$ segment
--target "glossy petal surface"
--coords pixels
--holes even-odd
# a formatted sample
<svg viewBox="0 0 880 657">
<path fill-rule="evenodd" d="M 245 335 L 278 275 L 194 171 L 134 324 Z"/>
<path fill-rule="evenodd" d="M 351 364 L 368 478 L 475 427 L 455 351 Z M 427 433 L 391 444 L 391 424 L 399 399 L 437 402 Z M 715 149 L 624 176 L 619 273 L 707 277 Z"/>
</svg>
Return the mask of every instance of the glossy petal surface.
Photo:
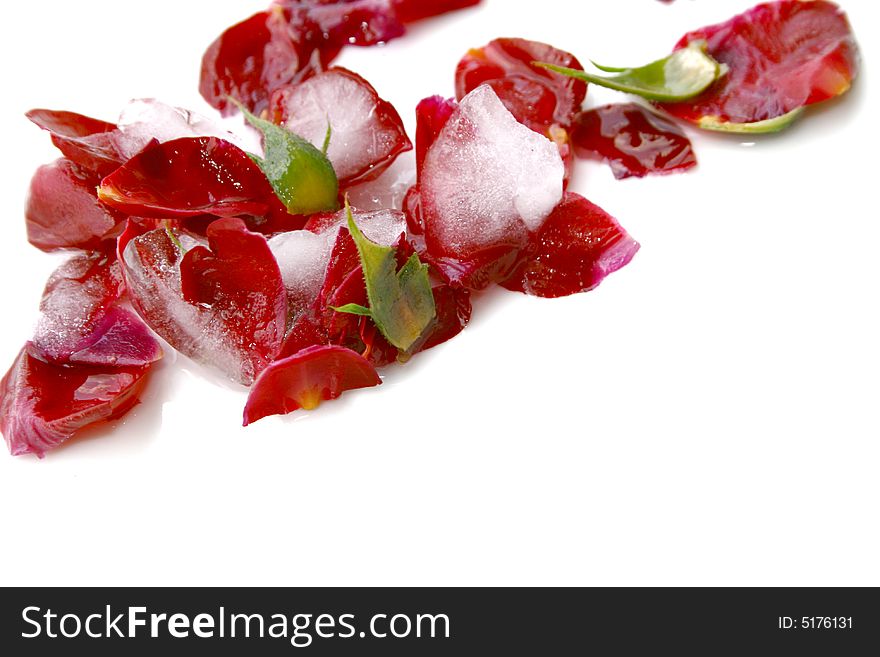
<svg viewBox="0 0 880 657">
<path fill-rule="evenodd" d="M 71 364 L 113 367 L 131 367 L 138 368 L 145 367 L 163 358 L 163 352 L 158 342 L 139 317 L 124 307 L 114 306 L 107 311 L 68 359 Z"/>
<path fill-rule="evenodd" d="M 696 30 L 684 36 L 675 48 L 684 48 L 694 40 L 707 40 L 709 54 L 729 68 L 728 74 L 701 96 L 687 103 L 663 104 L 663 109 L 680 118 L 710 127 L 720 124 L 751 124 L 783 117 L 802 107 L 834 97 L 847 91 L 857 73 L 859 60 L 858 48 L 846 17 L 836 4 L 822 0 L 806 2 L 798 0 L 783 0 L 759 5 L 723 23 Z"/>
<path fill-rule="evenodd" d="M 104 203 L 130 214 L 148 217 L 172 217 L 183 218 L 209 214 L 220 217 L 230 217 L 243 214 L 263 216 L 281 205 L 270 184 L 257 164 L 240 148 L 224 140 L 212 137 L 194 138 L 183 138 L 163 143 L 154 143 L 102 181 L 98 194 Z"/>
<path fill-rule="evenodd" d="M 120 266 L 113 256 L 102 252 L 76 254 L 55 270 L 46 284 L 40 306 L 41 316 L 35 331 L 32 346 L 45 360 L 65 364 L 72 354 L 82 349 L 84 343 L 125 290 Z"/>
<path fill-rule="evenodd" d="M 180 263 L 182 297 L 190 303 L 206 309 L 223 322 L 223 332 L 233 343 L 236 350 L 241 354 L 246 380 L 263 369 L 277 354 L 284 336 L 287 316 L 286 294 L 278 265 L 264 237 L 247 231 L 243 222 L 235 218 L 215 221 L 207 230 L 210 249 L 203 246 L 197 246 L 187 251 Z"/>
<path fill-rule="evenodd" d="M 456 72 L 456 95 L 459 100 L 482 84 L 489 84 L 516 119 L 545 136 L 551 125 L 556 124 L 567 127 L 586 96 L 587 85 L 581 81 L 556 75 L 532 64 L 536 61 L 582 70 L 581 65 L 573 55 L 544 43 L 515 38 L 504 38 L 494 40 L 482 48 L 473 49 L 459 62 Z"/>
<path fill-rule="evenodd" d="M 80 429 L 121 416 L 136 404 L 145 379 L 146 369 L 99 368 L 82 366 L 64 367 L 48 364 L 30 354 L 27 345 L 19 354 L 15 362 L 0 383 L 0 429 L 12 455 L 33 454 L 40 457 L 69 439 Z"/>
<path fill-rule="evenodd" d="M 68 159 L 60 159 L 37 169 L 31 181 L 25 212 L 28 240 L 35 246 L 46 251 L 69 248 L 98 249 L 103 241 L 114 237 L 122 218 L 99 200 L 94 190 L 99 180 Z"/>
<path fill-rule="evenodd" d="M 225 113 L 231 113 L 236 108 L 227 101 L 230 96 L 238 100 L 257 115 L 267 108 L 272 94 L 276 89 L 302 78 L 316 68 L 320 69 L 335 57 L 338 51 L 325 44 L 322 35 L 297 34 L 290 29 L 290 13 L 279 7 L 273 7 L 229 28 L 209 46 L 202 59 L 200 91 L 209 104 Z"/>
<path fill-rule="evenodd" d="M 420 177 L 425 158 L 429 150 L 458 106 L 454 99 L 446 99 L 441 96 L 431 96 L 420 101 L 416 108 L 416 170 Z"/>
<path fill-rule="evenodd" d="M 257 379 L 249 396 L 244 412 L 244 426 L 270 415 L 282 415 L 301 409 L 311 410 L 317 407 L 321 402 L 339 397 L 344 391 L 381 385 L 381 380 L 373 366 L 359 354 L 342 347 L 329 345 L 309 348 L 271 364 Z"/>
<path fill-rule="evenodd" d="M 421 348 L 422 351 L 430 349 L 451 339 L 460 333 L 470 321 L 472 310 L 469 290 L 462 288 L 455 288 L 448 285 L 442 284 L 434 287 L 433 292 L 437 316 L 436 323 L 430 335 Z"/>
<path fill-rule="evenodd" d="M 186 251 L 186 256 L 165 229 L 156 229 L 130 238 L 124 248 L 123 259 L 126 283 L 133 304 L 149 326 L 181 353 L 199 362 L 216 368 L 235 381 L 248 386 L 278 352 L 283 338 L 286 319 L 286 298 L 280 272 L 263 236 L 247 232 L 239 220 L 222 220 L 209 227 L 210 250 L 191 236 L 181 233 L 175 238 Z"/>
<path fill-rule="evenodd" d="M 290 13 L 290 24 L 292 32 L 300 39 L 316 38 L 311 35 L 322 35 L 324 48 L 340 48 L 345 45 L 370 46 L 386 42 L 403 35 L 405 30 L 392 6 L 391 0 L 276 0 L 278 4 L 284 6 Z"/>
<path fill-rule="evenodd" d="M 535 235 L 530 246 L 527 259 L 503 285 L 509 289 L 541 297 L 552 298 L 565 296 L 593 289 L 608 275 L 628 264 L 639 248 L 639 244 L 632 239 L 614 218 L 589 201 L 574 193 L 567 193 L 564 200 L 553 212 L 539 233 Z"/>
<path fill-rule="evenodd" d="M 25 115 L 34 123 L 51 134 L 52 143 L 70 160 L 97 177 L 104 177 L 121 165 L 125 159 L 116 149 L 112 138 L 117 126 L 111 123 L 72 112 L 41 109 L 33 109 Z"/>
<path fill-rule="evenodd" d="M 203 56 L 200 87 L 203 97 L 213 106 L 227 114 L 234 109 L 228 102 L 229 95 L 237 99 L 258 116 L 266 108 L 273 93 L 281 87 L 304 80 L 327 67 L 345 45 L 368 46 L 384 43 L 402 35 L 405 30 L 404 23 L 477 4 L 480 0 L 433 0 L 424 2 L 411 0 L 276 0 L 269 9 L 229 28 L 211 44 Z"/>
<path fill-rule="evenodd" d="M 576 153 L 582 157 L 597 157 L 609 163 L 617 180 L 633 176 L 642 177 L 649 174 L 668 173 L 690 169 L 697 163 L 690 141 L 681 129 L 673 122 L 638 104 L 627 103 L 608 105 L 579 113 L 575 119 L 571 137 Z"/>
</svg>

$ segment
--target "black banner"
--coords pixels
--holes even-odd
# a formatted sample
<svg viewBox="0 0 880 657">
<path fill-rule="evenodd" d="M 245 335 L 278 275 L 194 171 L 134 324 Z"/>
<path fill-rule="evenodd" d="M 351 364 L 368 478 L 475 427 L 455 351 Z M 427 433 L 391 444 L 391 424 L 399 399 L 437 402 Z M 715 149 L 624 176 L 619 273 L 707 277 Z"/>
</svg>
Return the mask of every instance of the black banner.
<svg viewBox="0 0 880 657">
<path fill-rule="evenodd" d="M 635 654 L 712 655 L 721 654 L 874 655 L 880 643 L 880 600 L 875 589 L 715 589 L 521 589 L 93 589 L 3 589 L 0 611 L 0 645 L 6 655 L 61 654 L 61 650 L 76 649 L 90 655 L 159 654 L 163 656 L 200 654 L 307 655 L 486 655 Z"/>
</svg>

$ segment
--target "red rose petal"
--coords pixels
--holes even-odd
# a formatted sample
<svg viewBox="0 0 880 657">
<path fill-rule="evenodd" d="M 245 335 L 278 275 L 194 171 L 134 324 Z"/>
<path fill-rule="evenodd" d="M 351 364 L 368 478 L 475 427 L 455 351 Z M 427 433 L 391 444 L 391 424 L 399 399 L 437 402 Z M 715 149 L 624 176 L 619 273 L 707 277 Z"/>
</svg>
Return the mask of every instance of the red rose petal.
<svg viewBox="0 0 880 657">
<path fill-rule="evenodd" d="M 306 35 L 322 35 L 324 40 L 323 48 L 340 48 L 345 45 L 370 46 L 387 42 L 404 34 L 405 29 L 388 0 L 276 0 L 277 4 L 285 7 L 290 13 L 290 29 L 300 40 Z"/>
<path fill-rule="evenodd" d="M 632 239 L 614 218 L 586 199 L 574 193 L 567 193 L 563 201 L 550 216 L 538 234 L 533 237 L 527 260 L 517 269 L 503 285 L 509 289 L 540 297 L 553 298 L 565 296 L 593 289 L 608 275 L 628 264 L 639 248 L 639 244 Z"/>
<path fill-rule="evenodd" d="M 70 248 L 94 249 L 100 247 L 103 241 L 114 238 L 122 218 L 98 200 L 95 190 L 98 180 L 69 160 L 59 159 L 52 163 L 39 167 L 32 178 L 25 211 L 28 239 L 33 245 L 45 251 Z"/>
<path fill-rule="evenodd" d="M 270 184 L 259 167 L 243 150 L 227 141 L 213 137 L 180 138 L 164 143 L 153 143 L 101 182 L 99 194 L 104 203 L 129 214 L 150 217 L 166 217 L 187 218 L 208 214 L 220 217 L 230 217 L 244 214 L 262 216 L 271 213 L 280 204 Z"/>
<path fill-rule="evenodd" d="M 180 268 L 182 297 L 189 303 L 210 309 L 211 313 L 222 319 L 224 333 L 233 343 L 253 372 L 258 373 L 277 356 L 284 335 L 287 313 L 286 293 L 278 266 L 264 237 L 248 231 L 243 221 L 236 219 L 221 219 L 211 224 L 207 232 L 210 249 L 200 246 L 190 249 L 181 260 Z"/>
<path fill-rule="evenodd" d="M 150 331 L 136 315 L 127 309 L 117 306 L 110 309 L 96 325 L 89 335 L 78 345 L 78 349 L 69 356 L 68 361 L 73 364 L 114 367 L 145 367 L 161 359 L 163 355 L 161 347 Z"/>
<path fill-rule="evenodd" d="M 112 135 L 118 129 L 115 124 L 71 112 L 42 109 L 34 109 L 26 113 L 27 118 L 41 128 L 49 132 L 53 143 L 68 159 L 98 177 L 105 177 L 124 162 L 113 144 Z"/>
<path fill-rule="evenodd" d="M 473 254 L 465 259 L 453 257 L 434 257 L 430 252 L 422 255 L 437 270 L 445 282 L 455 288 L 462 288 L 474 291 L 479 291 L 506 280 L 525 257 L 524 247 L 519 244 L 491 247 Z"/>
<path fill-rule="evenodd" d="M 480 0 L 433 0 L 429 2 L 406 0 L 277 0 L 268 11 L 261 12 L 227 30 L 211 44 L 203 56 L 199 91 L 210 104 L 227 114 L 235 109 L 228 101 L 229 96 L 236 98 L 257 115 L 266 109 L 273 93 L 279 88 L 301 81 L 326 68 L 346 45 L 369 46 L 384 43 L 402 35 L 405 31 L 403 23 L 477 4 Z"/>
<path fill-rule="evenodd" d="M 435 327 L 419 351 L 424 351 L 437 346 L 451 339 L 460 333 L 466 327 L 470 320 L 472 312 L 469 289 L 457 288 L 444 284 L 433 287 L 433 292 L 437 317 Z"/>
<path fill-rule="evenodd" d="M 456 100 L 446 99 L 441 96 L 431 96 L 420 101 L 416 109 L 416 160 L 417 174 L 420 175 L 427 153 L 454 112 L 457 106 Z"/>
<path fill-rule="evenodd" d="M 697 163 L 690 141 L 681 129 L 673 122 L 636 103 L 608 105 L 580 113 L 576 116 L 571 137 L 577 154 L 581 157 L 597 156 L 608 161 L 616 178 L 621 179 L 632 176 L 642 177 L 649 174 L 668 173 L 690 169 Z"/>
<path fill-rule="evenodd" d="M 0 383 L 0 429 L 12 455 L 34 454 L 40 457 L 69 439 L 79 430 L 97 423 L 114 419 L 124 414 L 136 404 L 145 380 L 146 369 L 99 368 L 82 366 L 63 367 L 46 363 L 30 354 L 27 345 L 19 354 L 15 362 Z"/>
<path fill-rule="evenodd" d="M 730 68 L 727 74 L 695 100 L 683 103 L 660 105 L 667 111 L 677 117 L 694 122 L 707 118 L 723 122 L 750 123 L 774 119 L 804 106 L 832 98 L 847 91 L 857 73 L 859 61 L 858 48 L 846 16 L 836 4 L 822 0 L 782 0 L 759 5 L 725 22 L 688 33 L 676 45 L 677 50 L 696 40 L 707 40 L 709 54 Z"/>
<path fill-rule="evenodd" d="M 330 345 L 308 348 L 282 360 L 274 362 L 260 374 L 251 391 L 244 411 L 243 422 L 245 426 L 267 416 L 286 414 L 302 408 L 308 410 L 316 408 L 321 402 L 339 397 L 344 391 L 381 385 L 381 381 L 375 369 L 365 358 L 354 352 L 339 346 Z"/>
<path fill-rule="evenodd" d="M 267 108 L 272 93 L 277 89 L 304 77 L 315 68 L 321 69 L 338 54 L 339 47 L 333 48 L 325 42 L 322 35 L 297 35 L 290 30 L 290 12 L 276 6 L 229 28 L 209 46 L 202 59 L 200 91 L 209 104 L 227 114 L 236 110 L 228 99 L 231 95 L 258 115 Z"/>
<path fill-rule="evenodd" d="M 120 266 L 113 255 L 101 252 L 77 254 L 55 270 L 47 282 L 40 305 L 41 317 L 36 328 L 32 346 L 47 361 L 65 364 L 71 355 L 82 348 L 83 341 L 88 339 L 97 324 L 102 321 L 109 309 L 124 294 L 124 285 Z"/>
<path fill-rule="evenodd" d="M 455 75 L 456 95 L 459 100 L 482 84 L 489 84 L 518 121 L 547 136 L 548 129 L 555 123 L 564 128 L 568 126 L 585 98 L 587 86 L 584 82 L 573 78 L 556 75 L 546 69 L 532 65 L 536 61 L 582 70 L 581 64 L 573 55 L 543 43 L 515 38 L 500 38 L 481 48 L 471 50 L 459 63 Z"/>
<path fill-rule="evenodd" d="M 122 258 L 127 288 L 133 304 L 148 325 L 177 350 L 195 360 L 218 369 L 235 381 L 249 386 L 263 367 L 276 356 L 283 340 L 286 317 L 286 297 L 280 273 L 265 239 L 260 235 L 248 232 L 240 220 L 219 220 L 208 229 L 211 252 L 189 235 L 180 234 L 179 239 L 188 253 L 184 256 L 163 228 L 142 235 L 124 234 L 127 241 Z"/>
</svg>

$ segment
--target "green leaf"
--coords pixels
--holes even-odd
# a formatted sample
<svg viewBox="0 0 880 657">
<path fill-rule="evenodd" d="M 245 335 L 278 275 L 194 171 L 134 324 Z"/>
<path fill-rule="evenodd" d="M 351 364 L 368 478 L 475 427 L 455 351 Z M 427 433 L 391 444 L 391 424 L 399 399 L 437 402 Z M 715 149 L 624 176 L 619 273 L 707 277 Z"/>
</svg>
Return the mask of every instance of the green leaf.
<svg viewBox="0 0 880 657">
<path fill-rule="evenodd" d="M 378 245 L 366 238 L 355 223 L 350 208 L 346 202 L 348 228 L 357 247 L 362 265 L 370 308 L 353 304 L 335 309 L 341 312 L 371 317 L 383 336 L 403 353 L 407 354 L 420 345 L 436 321 L 436 308 L 428 273 L 428 266 L 420 262 L 418 255 L 414 253 L 398 273 L 397 268 L 396 249 Z"/>
<path fill-rule="evenodd" d="M 348 304 L 341 307 L 332 307 L 330 308 L 338 312 L 361 316 L 372 317 L 372 312 L 370 309 L 358 304 Z"/>
<path fill-rule="evenodd" d="M 727 72 L 727 67 L 714 60 L 706 51 L 706 41 L 693 41 L 685 48 L 680 49 L 665 58 L 639 68 L 622 68 L 594 65 L 603 72 L 616 74 L 606 77 L 583 71 L 535 61 L 535 65 L 594 84 L 616 90 L 641 96 L 650 100 L 662 102 L 674 102 L 683 101 L 699 95 Z"/>
<path fill-rule="evenodd" d="M 251 125 L 262 133 L 265 154 L 262 158 L 252 154 L 249 155 L 262 169 L 276 193 L 291 214 L 312 214 L 318 212 L 334 210 L 338 207 L 338 180 L 332 165 L 324 153 L 306 140 L 283 127 L 256 117 L 234 99 L 229 99 L 236 104 Z"/>
<path fill-rule="evenodd" d="M 701 118 L 698 123 L 699 127 L 706 130 L 742 134 L 762 134 L 778 132 L 788 127 L 803 113 L 805 109 L 801 107 L 778 117 L 761 121 L 748 123 L 737 123 L 724 121 L 717 117 L 709 116 Z"/>
<path fill-rule="evenodd" d="M 166 234 L 166 235 L 180 253 L 182 255 L 186 254 L 187 251 L 174 231 L 170 221 L 171 220 L 164 220 L 162 225 Z"/>
<path fill-rule="evenodd" d="M 329 148 L 332 136 L 332 126 L 328 118 L 327 128 L 321 150 L 322 154 L 326 156 Z"/>
</svg>

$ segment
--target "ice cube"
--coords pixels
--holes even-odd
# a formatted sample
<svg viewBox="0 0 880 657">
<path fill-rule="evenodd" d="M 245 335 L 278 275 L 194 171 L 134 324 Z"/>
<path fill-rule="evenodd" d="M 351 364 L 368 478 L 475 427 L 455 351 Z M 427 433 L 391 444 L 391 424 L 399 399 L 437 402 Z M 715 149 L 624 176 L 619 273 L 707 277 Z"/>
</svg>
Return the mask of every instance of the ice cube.
<svg viewBox="0 0 880 657">
<path fill-rule="evenodd" d="M 196 361 L 218 369 L 237 382 L 249 385 L 257 375 L 236 344 L 235 336 L 230 335 L 221 316 L 202 306 L 188 303 L 182 296 L 180 265 L 182 253 L 163 230 L 158 229 L 131 240 L 123 253 L 126 286 L 135 308 L 151 328 L 177 350 Z M 177 237 L 185 252 L 201 244 L 188 234 L 180 233 Z"/>
<path fill-rule="evenodd" d="M 360 210 L 367 211 L 386 209 L 401 210 L 406 195 L 408 191 L 416 181 L 415 156 L 413 152 L 401 154 L 378 178 L 364 182 L 348 189 L 347 192 L 351 206 Z"/>
<path fill-rule="evenodd" d="M 231 133 L 218 123 L 189 110 L 171 106 L 154 99 L 138 99 L 130 102 L 123 110 L 118 121 L 118 132 L 113 134 L 113 142 L 120 154 L 126 159 L 133 157 L 154 139 L 162 143 L 180 138 L 210 136 L 222 138 L 249 152 L 262 153 L 259 139 L 255 133 L 243 130 L 241 135 Z"/>
<path fill-rule="evenodd" d="M 562 198 L 565 169 L 558 150 L 550 140 L 520 124 L 504 106 L 490 87 L 483 85 L 465 96 L 427 154 L 421 181 L 422 204 L 429 246 L 441 255 L 466 257 L 486 248 L 525 241 L 528 231 L 536 232 Z"/>
<path fill-rule="evenodd" d="M 389 165 L 399 153 L 411 149 L 411 144 L 405 133 L 400 116 L 390 104 L 380 98 L 373 87 L 361 77 L 344 69 L 334 68 L 278 93 L 273 104 L 279 105 L 286 127 L 319 148 L 323 147 L 329 123 L 331 134 L 327 155 L 342 183 L 346 184 L 376 176 Z"/>
<path fill-rule="evenodd" d="M 103 253 L 79 253 L 56 269 L 47 283 L 40 306 L 41 315 L 36 327 L 33 342 L 34 347 L 47 361 L 65 363 L 72 353 L 82 348 L 81 344 L 104 317 L 111 305 L 117 301 L 123 290 L 122 274 L 118 264 Z"/>
<path fill-rule="evenodd" d="M 354 221 L 366 237 L 377 244 L 384 246 L 391 246 L 395 244 L 402 233 L 406 231 L 406 216 L 399 210 L 379 210 L 370 212 L 357 209 L 353 209 L 352 214 Z M 335 236 L 339 228 L 347 226 L 347 215 L 345 209 L 335 213 L 312 216 L 306 226 L 309 231 L 323 234 L 329 232 Z"/>
<path fill-rule="evenodd" d="M 295 315 L 313 301 L 321 290 L 333 248 L 340 228 L 347 226 L 347 213 L 343 210 L 337 213 L 317 216 L 308 223 L 308 230 L 292 231 L 276 235 L 269 240 L 269 246 L 278 263 L 287 292 L 291 316 Z M 402 212 L 394 210 L 380 210 L 371 212 L 353 211 L 354 220 L 367 238 L 380 245 L 389 246 L 394 245 L 406 228 L 406 219 Z"/>
<path fill-rule="evenodd" d="M 318 234 L 304 229 L 280 234 L 268 240 L 269 246 L 278 263 L 287 293 L 290 313 L 295 314 L 313 301 L 317 296 L 321 288 L 335 238 L 335 231 L 328 231 Z"/>
</svg>

